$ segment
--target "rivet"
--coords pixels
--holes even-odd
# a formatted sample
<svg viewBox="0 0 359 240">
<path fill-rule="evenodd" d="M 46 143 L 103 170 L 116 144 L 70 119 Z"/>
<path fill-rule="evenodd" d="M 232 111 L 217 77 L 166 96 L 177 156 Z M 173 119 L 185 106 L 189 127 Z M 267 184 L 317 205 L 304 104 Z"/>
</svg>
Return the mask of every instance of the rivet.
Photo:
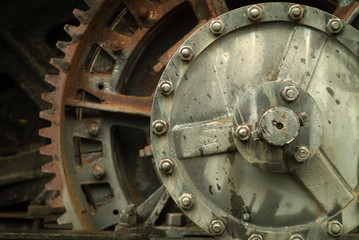
<svg viewBox="0 0 359 240">
<path fill-rule="evenodd" d="M 214 20 L 210 23 L 210 27 L 209 27 L 211 32 L 213 33 L 211 34 L 217 35 L 222 34 L 224 30 L 224 25 L 222 21 L 217 19 L 215 20 Z"/>
<path fill-rule="evenodd" d="M 262 16 L 263 15 L 263 11 L 261 7 L 259 5 L 255 5 L 250 7 L 247 9 L 247 16 L 250 20 L 255 21 L 259 20 Z"/>
</svg>

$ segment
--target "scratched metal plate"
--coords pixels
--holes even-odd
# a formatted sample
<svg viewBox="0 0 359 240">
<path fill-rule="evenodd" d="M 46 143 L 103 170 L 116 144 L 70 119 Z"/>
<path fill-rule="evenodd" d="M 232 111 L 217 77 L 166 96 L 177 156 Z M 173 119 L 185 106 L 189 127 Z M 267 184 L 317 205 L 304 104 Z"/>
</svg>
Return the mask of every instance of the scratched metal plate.
<svg viewBox="0 0 359 240">
<path fill-rule="evenodd" d="M 287 14 L 292 4 L 284 3 L 261 4 L 264 14 L 260 21 L 253 23 L 245 17 L 247 8 L 236 9 L 219 17 L 226 26 L 223 35 L 215 36 L 209 30 L 209 24 L 205 25 L 189 38 L 182 46 L 192 46 L 194 57 L 186 63 L 176 54 L 168 65 L 160 80 L 172 81 L 175 89 L 171 96 L 164 96 L 156 92 L 151 120 L 163 119 L 170 125 L 167 135 L 151 135 L 154 157 L 158 167 L 162 159 L 169 158 L 176 164 L 173 173 L 169 175 L 159 173 L 166 187 L 177 204 L 182 193 L 192 193 L 196 200 L 192 209 L 182 209 L 195 223 L 207 231 L 209 223 L 215 218 L 225 222 L 226 230 L 221 237 L 225 239 L 248 238 L 253 233 L 258 233 L 266 239 L 289 239 L 292 234 L 298 233 L 307 239 L 331 239 L 326 230 L 328 221 L 335 219 L 343 223 L 346 234 L 359 224 L 358 188 L 359 132 L 359 60 L 359 32 L 345 23 L 342 32 L 336 35 L 330 34 L 325 26 L 332 15 L 306 6 L 304 18 L 297 22 L 290 19 Z M 248 163 L 234 146 L 232 118 L 238 103 L 245 93 L 251 92 L 256 86 L 273 81 L 294 83 L 309 94 L 322 113 L 323 136 L 320 140 L 321 145 L 312 158 L 293 171 L 279 174 L 264 171 Z M 249 208 L 251 219 L 247 221 L 242 220 L 243 208 Z M 257 106 L 248 104 L 248 108 L 257 111 Z"/>
</svg>

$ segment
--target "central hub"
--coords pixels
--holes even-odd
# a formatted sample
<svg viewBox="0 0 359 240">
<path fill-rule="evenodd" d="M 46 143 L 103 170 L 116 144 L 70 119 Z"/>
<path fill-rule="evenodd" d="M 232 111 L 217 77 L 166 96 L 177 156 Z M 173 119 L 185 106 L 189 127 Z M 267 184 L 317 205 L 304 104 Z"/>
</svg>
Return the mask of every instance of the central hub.
<svg viewBox="0 0 359 240">
<path fill-rule="evenodd" d="M 297 137 L 300 127 L 300 123 L 299 119 L 295 113 L 291 110 L 287 108 L 283 107 L 273 107 L 264 112 L 264 114 L 260 117 L 258 125 L 259 129 L 258 129 L 260 137 L 268 143 L 277 146 L 282 146 L 290 143 Z"/>
</svg>

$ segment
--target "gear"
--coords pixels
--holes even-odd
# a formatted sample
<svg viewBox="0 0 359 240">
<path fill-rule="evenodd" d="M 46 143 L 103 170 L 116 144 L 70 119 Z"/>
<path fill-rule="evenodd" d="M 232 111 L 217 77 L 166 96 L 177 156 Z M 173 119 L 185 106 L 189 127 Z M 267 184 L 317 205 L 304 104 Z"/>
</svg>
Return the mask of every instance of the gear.
<svg viewBox="0 0 359 240">
<path fill-rule="evenodd" d="M 53 161 L 43 166 L 43 172 L 56 173 L 56 178 L 47 184 L 47 189 L 60 191 L 60 196 L 52 201 L 53 207 L 65 207 L 67 212 L 57 220 L 62 224 L 71 223 L 74 229 L 105 229 L 120 223 L 131 226 L 136 222 L 130 214 L 134 207 L 138 209 L 162 188 L 151 160 L 150 124 L 151 108 L 154 92 L 161 74 L 178 47 L 193 33 L 211 19 L 229 10 L 225 1 L 141 1 L 87 0 L 89 11 L 74 10 L 74 15 L 81 23 L 77 27 L 66 25 L 64 29 L 72 38 L 71 42 L 58 42 L 57 47 L 66 55 L 61 59 L 52 59 L 50 63 L 59 70 L 59 74 L 47 76 L 45 80 L 56 88 L 54 92 L 42 94 L 42 98 L 52 104 L 52 108 L 41 112 L 40 117 L 51 122 L 51 126 L 40 130 L 39 135 L 51 139 L 51 143 L 41 149 L 41 153 L 52 156 Z M 137 154 L 138 150 L 143 148 L 140 158 Z"/>
</svg>

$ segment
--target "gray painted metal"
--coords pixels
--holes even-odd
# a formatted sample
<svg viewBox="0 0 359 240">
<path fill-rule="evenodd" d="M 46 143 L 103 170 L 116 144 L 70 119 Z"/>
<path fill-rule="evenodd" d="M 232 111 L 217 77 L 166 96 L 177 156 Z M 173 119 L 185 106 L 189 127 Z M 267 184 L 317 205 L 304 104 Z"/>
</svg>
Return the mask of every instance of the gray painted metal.
<svg viewBox="0 0 359 240">
<path fill-rule="evenodd" d="M 225 27 L 222 35 L 214 35 L 209 29 L 211 21 L 192 35 L 183 45 L 191 49 L 191 58 L 184 58 L 178 53 L 174 55 L 159 81 L 170 81 L 175 91 L 169 96 L 164 96 L 157 90 L 153 104 L 151 121 L 164 120 L 168 125 L 168 130 L 164 135 L 151 134 L 154 159 L 158 168 L 162 159 L 170 159 L 176 164 L 171 174 L 159 173 L 165 186 L 178 206 L 182 193 L 192 194 L 196 201 L 190 209 L 182 208 L 183 212 L 199 226 L 211 234 L 208 227 L 213 220 L 221 220 L 225 225 L 225 232 L 218 238 L 229 239 L 247 239 L 254 234 L 260 235 L 266 240 L 287 240 L 297 233 L 305 239 L 333 239 L 327 232 L 327 223 L 335 220 L 344 225 L 343 234 L 347 233 L 359 225 L 358 186 L 358 154 L 359 116 L 358 112 L 359 92 L 359 43 L 359 32 L 344 22 L 340 33 L 332 34 L 327 28 L 328 21 L 334 17 L 320 10 L 305 6 L 303 17 L 297 21 L 287 15 L 293 4 L 284 3 L 267 3 L 258 5 L 263 12 L 259 19 L 247 18 L 248 7 L 237 9 L 218 17 Z M 291 111 L 292 117 L 300 122 L 298 134 L 291 143 L 278 146 L 271 145 L 259 134 L 258 122 L 262 114 L 272 107 L 282 107 Z M 235 137 L 235 128 L 245 123 L 252 130 L 251 139 L 244 143 Z M 302 163 L 295 161 L 293 154 L 297 146 L 306 145 L 311 153 L 310 159 Z M 299 98 L 289 102 L 282 99 L 282 89 L 288 85 L 295 85 L 299 91 Z M 276 160 L 281 148 L 283 172 L 269 166 L 270 159 Z M 248 154 L 245 148 L 253 149 L 253 156 Z M 250 218 L 242 217 L 250 213 Z"/>
</svg>

